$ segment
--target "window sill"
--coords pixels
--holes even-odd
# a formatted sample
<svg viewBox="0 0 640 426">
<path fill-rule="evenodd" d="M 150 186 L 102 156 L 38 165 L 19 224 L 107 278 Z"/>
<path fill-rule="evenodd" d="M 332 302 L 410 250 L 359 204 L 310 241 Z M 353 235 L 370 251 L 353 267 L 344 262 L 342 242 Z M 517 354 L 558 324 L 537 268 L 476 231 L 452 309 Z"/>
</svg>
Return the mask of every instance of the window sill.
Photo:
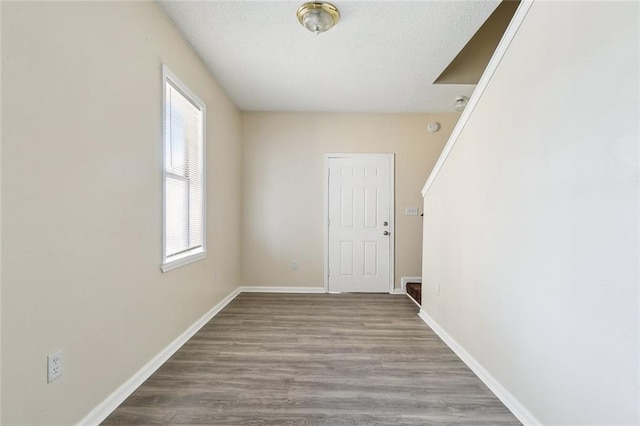
<svg viewBox="0 0 640 426">
<path fill-rule="evenodd" d="M 167 272 L 174 269 L 178 268 L 205 258 L 206 254 L 205 250 L 193 254 L 189 254 L 183 257 L 175 259 L 161 265 L 162 272 Z"/>
</svg>

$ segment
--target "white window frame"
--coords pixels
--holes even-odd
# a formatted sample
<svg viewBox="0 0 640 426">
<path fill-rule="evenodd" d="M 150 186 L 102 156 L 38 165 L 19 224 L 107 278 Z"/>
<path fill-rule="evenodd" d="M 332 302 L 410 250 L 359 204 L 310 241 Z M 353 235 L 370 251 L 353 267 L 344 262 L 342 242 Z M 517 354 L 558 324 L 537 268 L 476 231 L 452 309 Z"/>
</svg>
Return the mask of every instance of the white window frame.
<svg viewBox="0 0 640 426">
<path fill-rule="evenodd" d="M 162 121 L 162 150 L 163 154 L 162 179 L 163 196 L 162 203 L 162 220 L 163 224 L 162 243 L 162 260 L 161 271 L 166 272 L 202 259 L 206 257 L 206 141 L 206 104 L 196 95 L 164 64 L 162 67 L 162 91 L 163 95 L 162 112 L 163 116 Z M 203 180 L 202 185 L 202 246 L 190 249 L 180 255 L 174 256 L 169 260 L 167 258 L 167 213 L 166 209 L 167 191 L 167 160 L 166 151 L 167 136 L 166 132 L 167 126 L 166 120 L 167 96 L 167 82 L 175 88 L 188 100 L 201 110 L 202 114 L 202 162 L 203 166 L 202 175 Z"/>
</svg>

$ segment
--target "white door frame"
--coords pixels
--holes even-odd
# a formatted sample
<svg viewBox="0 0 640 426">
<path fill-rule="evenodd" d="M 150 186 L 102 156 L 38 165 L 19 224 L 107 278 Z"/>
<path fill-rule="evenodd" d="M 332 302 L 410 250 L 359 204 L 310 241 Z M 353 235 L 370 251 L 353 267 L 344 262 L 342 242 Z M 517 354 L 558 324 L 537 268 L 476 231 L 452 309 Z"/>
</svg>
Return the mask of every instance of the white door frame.
<svg viewBox="0 0 640 426">
<path fill-rule="evenodd" d="M 324 161 L 324 190 L 323 213 L 323 224 L 324 230 L 323 234 L 324 246 L 324 286 L 325 292 L 329 292 L 329 159 L 334 158 L 375 157 L 389 159 L 389 177 L 390 181 L 389 206 L 389 224 L 390 239 L 389 262 L 389 293 L 392 294 L 395 286 L 394 280 L 395 274 L 395 255 L 394 255 L 395 241 L 395 154 L 391 153 L 326 153 Z"/>
</svg>

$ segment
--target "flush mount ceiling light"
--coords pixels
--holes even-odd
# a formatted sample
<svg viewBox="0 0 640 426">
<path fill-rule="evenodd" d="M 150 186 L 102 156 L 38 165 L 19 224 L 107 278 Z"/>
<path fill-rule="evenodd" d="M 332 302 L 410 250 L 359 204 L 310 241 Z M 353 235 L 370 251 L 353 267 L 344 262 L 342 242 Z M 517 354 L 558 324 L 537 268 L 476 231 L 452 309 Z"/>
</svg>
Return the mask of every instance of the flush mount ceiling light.
<svg viewBox="0 0 640 426">
<path fill-rule="evenodd" d="M 465 108 L 466 107 L 469 100 L 469 97 L 465 96 L 459 96 L 456 100 L 454 106 L 454 110 L 458 112 L 462 112 Z"/>
<path fill-rule="evenodd" d="M 327 31 L 337 24 L 340 17 L 340 14 L 337 8 L 331 4 L 322 2 L 308 2 L 299 7 L 296 14 L 299 21 L 305 28 L 317 34 Z"/>
</svg>

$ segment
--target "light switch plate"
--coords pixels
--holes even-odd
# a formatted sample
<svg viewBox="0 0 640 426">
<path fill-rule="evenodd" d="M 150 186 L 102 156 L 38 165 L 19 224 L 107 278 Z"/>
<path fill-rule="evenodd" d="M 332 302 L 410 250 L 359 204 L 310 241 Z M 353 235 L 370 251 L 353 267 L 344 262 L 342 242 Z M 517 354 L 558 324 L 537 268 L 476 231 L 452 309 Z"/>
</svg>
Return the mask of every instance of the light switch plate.
<svg viewBox="0 0 640 426">
<path fill-rule="evenodd" d="M 419 211 L 418 207 L 406 207 L 405 211 L 405 215 L 408 216 L 418 216 L 419 212 Z"/>
</svg>

